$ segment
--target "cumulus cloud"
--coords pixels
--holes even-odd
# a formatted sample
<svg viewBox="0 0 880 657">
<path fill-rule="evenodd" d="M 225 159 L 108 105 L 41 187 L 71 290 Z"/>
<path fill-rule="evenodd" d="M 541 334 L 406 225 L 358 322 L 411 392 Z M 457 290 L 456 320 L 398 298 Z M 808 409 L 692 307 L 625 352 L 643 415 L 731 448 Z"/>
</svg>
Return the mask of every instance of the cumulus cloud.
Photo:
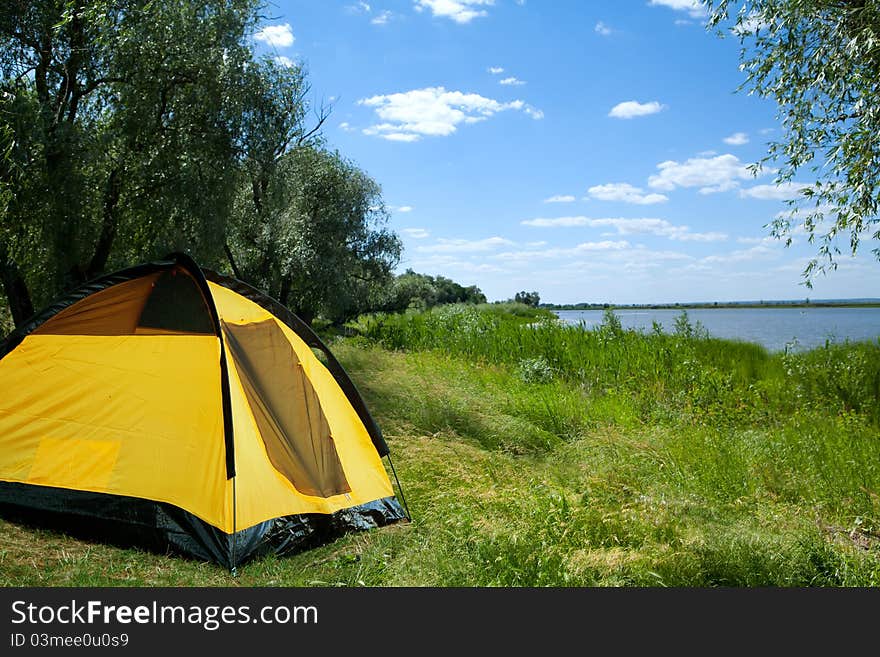
<svg viewBox="0 0 880 657">
<path fill-rule="evenodd" d="M 295 67 L 295 62 L 289 58 L 285 56 L 278 56 L 273 59 L 276 63 L 287 68 L 291 68 Z"/>
<path fill-rule="evenodd" d="M 504 72 L 505 69 L 502 67 L 490 67 L 487 69 L 490 74 L 494 75 L 498 75 Z"/>
<path fill-rule="evenodd" d="M 425 136 L 447 136 L 453 134 L 460 125 L 481 122 L 500 112 L 509 110 L 522 111 L 533 118 L 543 118 L 543 113 L 530 107 L 520 100 L 501 102 L 477 94 L 449 91 L 442 87 L 433 87 L 386 95 L 379 95 L 359 100 L 358 104 L 373 108 L 382 122 L 365 129 L 363 133 L 394 141 L 414 142 Z"/>
<path fill-rule="evenodd" d="M 271 25 L 265 27 L 254 35 L 254 39 L 275 47 L 288 47 L 292 46 L 295 40 L 291 27 L 289 23 L 285 23 L 278 25 Z"/>
<path fill-rule="evenodd" d="M 370 22 L 375 25 L 384 25 L 389 22 L 393 15 L 391 11 L 386 10 L 381 12 L 372 18 Z"/>
<path fill-rule="evenodd" d="M 404 228 L 401 232 L 405 235 L 413 239 L 424 239 L 429 237 L 430 233 L 427 229 L 421 228 Z"/>
<path fill-rule="evenodd" d="M 753 179 L 753 175 L 737 157 L 731 154 L 724 154 L 713 157 L 704 157 L 691 158 L 683 162 L 669 160 L 656 165 L 660 172 L 649 177 L 648 183 L 650 187 L 664 191 L 671 191 L 679 187 L 699 187 L 700 194 L 707 194 L 731 190 L 738 187 L 741 180 Z"/>
<path fill-rule="evenodd" d="M 475 18 L 487 16 L 487 10 L 479 8 L 493 6 L 496 0 L 415 0 L 414 7 L 419 12 L 429 9 L 434 17 L 448 18 L 459 24 L 468 23 Z"/>
<path fill-rule="evenodd" d="M 671 9 L 685 12 L 693 18 L 703 18 L 707 16 L 707 12 L 699 0 L 649 0 L 649 5 L 654 6 L 664 6 Z"/>
<path fill-rule="evenodd" d="M 650 234 L 678 241 L 693 241 L 704 242 L 723 241 L 728 238 L 727 234 L 718 232 L 708 232 L 704 233 L 692 232 L 687 225 L 675 225 L 666 220 L 657 218 L 593 218 L 582 216 L 570 216 L 553 218 L 539 218 L 521 221 L 521 224 L 526 226 L 551 228 L 560 227 L 576 227 L 609 228 L 614 230 L 617 234 L 626 236 L 640 234 Z"/>
<path fill-rule="evenodd" d="M 642 189 L 626 183 L 610 183 L 591 187 L 588 190 L 589 196 L 595 199 L 607 201 L 617 201 L 634 204 L 645 205 L 660 203 L 667 201 L 668 197 L 662 194 L 656 193 L 645 193 Z"/>
<path fill-rule="evenodd" d="M 651 101 L 646 103 L 642 103 L 635 101 L 627 101 L 616 104 L 607 115 L 614 118 L 627 119 L 654 114 L 660 112 L 666 107 L 657 101 Z"/>
<path fill-rule="evenodd" d="M 572 195 L 555 195 L 543 200 L 544 203 L 568 203 L 573 202 L 577 199 Z"/>
<path fill-rule="evenodd" d="M 786 182 L 778 184 L 770 184 L 758 185 L 740 190 L 740 196 L 744 198 L 751 198 L 763 200 L 780 200 L 782 201 L 795 199 L 800 196 L 799 190 L 809 186 L 807 183 L 791 182 Z"/>
<path fill-rule="evenodd" d="M 724 137 L 723 141 L 728 144 L 737 146 L 742 145 L 749 143 L 749 138 L 747 134 L 743 132 L 737 132 L 725 138 Z"/>
<path fill-rule="evenodd" d="M 512 76 L 499 80 L 499 84 L 509 86 L 521 86 L 526 84 L 526 82 L 519 79 L 513 76 Z"/>
<path fill-rule="evenodd" d="M 594 28 L 595 32 L 603 36 L 608 36 L 612 34 L 612 29 L 602 21 L 598 21 Z"/>
<path fill-rule="evenodd" d="M 514 244 L 512 241 L 501 237 L 496 236 L 480 240 L 452 239 L 438 239 L 435 244 L 417 247 L 417 251 L 425 253 L 465 253 L 486 252 L 494 250 L 504 246 L 510 246 Z"/>
<path fill-rule="evenodd" d="M 779 255 L 779 251 L 772 243 L 763 241 L 750 248 L 738 250 L 725 254 L 721 254 L 713 255 L 702 258 L 699 262 L 703 264 L 726 264 L 749 261 L 759 259 L 765 259 L 769 257 L 774 257 Z"/>
</svg>

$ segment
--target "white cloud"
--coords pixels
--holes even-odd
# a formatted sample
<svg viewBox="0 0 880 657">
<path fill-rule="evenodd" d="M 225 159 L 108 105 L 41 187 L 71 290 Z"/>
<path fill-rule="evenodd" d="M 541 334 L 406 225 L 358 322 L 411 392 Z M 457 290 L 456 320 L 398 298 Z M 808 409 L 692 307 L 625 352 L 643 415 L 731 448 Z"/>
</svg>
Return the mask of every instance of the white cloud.
<svg viewBox="0 0 880 657">
<path fill-rule="evenodd" d="M 416 250 L 423 253 L 470 253 L 491 251 L 504 246 L 509 246 L 515 243 L 502 237 L 496 236 L 480 240 L 452 239 L 439 239 L 434 245 L 420 246 Z"/>
<path fill-rule="evenodd" d="M 610 183 L 591 187 L 588 190 L 588 195 L 595 199 L 607 201 L 618 201 L 642 205 L 647 205 L 659 203 L 667 201 L 668 197 L 662 194 L 656 193 L 651 193 L 645 194 L 643 190 L 626 183 Z"/>
<path fill-rule="evenodd" d="M 499 84 L 509 86 L 521 86 L 526 84 L 526 82 L 519 79 L 513 76 L 499 80 Z"/>
<path fill-rule="evenodd" d="M 648 183 L 650 187 L 664 191 L 671 191 L 679 187 L 698 187 L 701 194 L 715 193 L 737 188 L 740 180 L 752 179 L 753 175 L 737 157 L 731 154 L 724 154 L 709 158 L 691 158 L 684 162 L 679 162 L 670 160 L 658 164 L 659 173 L 649 177 Z"/>
<path fill-rule="evenodd" d="M 544 113 L 542 110 L 534 108 L 527 105 L 523 107 L 524 113 L 532 118 L 536 120 L 540 120 L 544 118 Z"/>
<path fill-rule="evenodd" d="M 748 249 L 738 250 L 725 254 L 707 256 L 699 261 L 703 264 L 727 264 L 739 262 L 744 262 L 759 259 L 765 259 L 769 257 L 775 257 L 779 255 L 779 250 L 769 242 L 762 241 L 762 242 Z"/>
<path fill-rule="evenodd" d="M 413 208 L 414 207 L 406 205 L 404 206 L 400 206 L 392 208 L 393 211 L 400 213 L 407 213 L 412 212 Z"/>
<path fill-rule="evenodd" d="M 418 11 L 430 9 L 434 17 L 448 18 L 459 24 L 465 24 L 478 17 L 483 17 L 487 15 L 487 11 L 478 7 L 494 6 L 495 0 L 415 0 L 414 8 Z"/>
<path fill-rule="evenodd" d="M 505 69 L 502 67 L 490 67 L 487 69 L 490 74 L 494 75 L 498 75 L 504 72 Z"/>
<path fill-rule="evenodd" d="M 274 58 L 274 61 L 280 65 L 289 68 L 295 67 L 295 62 L 289 58 L 285 56 L 279 56 Z"/>
<path fill-rule="evenodd" d="M 351 132 L 355 130 L 348 122 L 342 122 L 339 124 L 339 128 L 346 132 Z"/>
<path fill-rule="evenodd" d="M 429 237 L 430 233 L 427 229 L 421 228 L 407 228 L 400 231 L 407 236 L 413 239 L 424 239 Z"/>
<path fill-rule="evenodd" d="M 724 142 L 730 145 L 743 145 L 749 143 L 749 138 L 747 134 L 743 132 L 737 132 L 723 139 Z"/>
<path fill-rule="evenodd" d="M 448 91 L 442 87 L 433 87 L 386 95 L 379 95 L 359 100 L 357 104 L 373 108 L 382 122 L 365 129 L 363 133 L 389 140 L 413 142 L 425 136 L 447 136 L 453 134 L 461 124 L 471 124 L 483 121 L 502 111 L 511 110 L 522 111 L 533 118 L 543 118 L 543 113 L 528 106 L 520 100 L 503 103 L 477 94 Z"/>
<path fill-rule="evenodd" d="M 278 47 L 288 47 L 292 46 L 295 40 L 289 23 L 267 26 L 254 35 L 254 39 L 265 43 L 268 45 Z"/>
<path fill-rule="evenodd" d="M 736 239 L 737 243 L 754 245 L 763 244 L 769 244 L 774 243 L 779 241 L 778 238 L 771 236 L 765 236 L 761 237 L 741 237 Z"/>
<path fill-rule="evenodd" d="M 692 18 L 703 18 L 707 16 L 706 10 L 699 0 L 649 0 L 649 5 L 654 6 L 664 6 L 674 10 L 687 12 Z"/>
<path fill-rule="evenodd" d="M 558 227 L 574 227 L 611 228 L 615 230 L 617 234 L 626 236 L 640 234 L 650 234 L 678 241 L 697 241 L 702 242 L 723 241 L 728 238 L 727 234 L 716 232 L 698 233 L 692 232 L 688 226 L 682 225 L 675 225 L 666 220 L 657 218 L 593 218 L 582 216 L 569 216 L 571 217 L 539 218 L 519 222 L 525 226 L 553 228 Z"/>
<path fill-rule="evenodd" d="M 575 256 L 586 253 L 623 251 L 631 248 L 631 244 L 625 240 L 604 240 L 596 242 L 585 242 L 569 248 L 533 249 L 501 252 L 492 257 L 498 260 L 511 261 L 521 261 L 543 259 L 558 259 Z M 537 245 L 543 245 L 543 243 L 533 243 Z"/>
<path fill-rule="evenodd" d="M 384 25 L 389 22 L 393 15 L 391 11 L 386 10 L 381 12 L 370 20 L 371 24 L 378 25 Z"/>
<path fill-rule="evenodd" d="M 612 34 L 612 29 L 602 21 L 599 21 L 595 26 L 594 31 L 599 34 L 603 36 L 608 36 Z"/>
<path fill-rule="evenodd" d="M 656 101 L 644 103 L 640 103 L 636 101 L 625 101 L 614 106 L 607 115 L 614 118 L 627 119 L 654 114 L 664 110 L 665 106 Z"/>
<path fill-rule="evenodd" d="M 573 202 L 577 199 L 572 195 L 555 195 L 543 200 L 544 203 L 566 203 Z"/>
<path fill-rule="evenodd" d="M 809 183 L 789 182 L 783 183 L 758 185 L 740 190 L 740 196 L 744 198 L 751 198 L 763 200 L 791 200 L 800 197 L 799 190 L 809 186 Z"/>
</svg>

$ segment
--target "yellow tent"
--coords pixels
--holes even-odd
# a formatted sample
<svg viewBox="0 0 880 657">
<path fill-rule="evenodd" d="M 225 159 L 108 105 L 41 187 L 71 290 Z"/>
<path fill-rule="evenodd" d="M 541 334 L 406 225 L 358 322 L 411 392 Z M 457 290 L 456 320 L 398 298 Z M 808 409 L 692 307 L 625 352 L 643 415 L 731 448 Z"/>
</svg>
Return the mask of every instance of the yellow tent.
<svg viewBox="0 0 880 657">
<path fill-rule="evenodd" d="M 20 512 L 95 524 L 110 538 L 123 535 L 162 545 L 232 568 L 257 554 L 290 552 L 345 530 L 375 527 L 405 518 L 380 458 L 389 453 L 380 431 L 344 370 L 311 329 L 283 306 L 240 281 L 202 270 L 187 256 L 176 253 L 163 261 L 144 264 L 97 279 L 52 304 L 0 343 L 0 504 Z"/>
</svg>

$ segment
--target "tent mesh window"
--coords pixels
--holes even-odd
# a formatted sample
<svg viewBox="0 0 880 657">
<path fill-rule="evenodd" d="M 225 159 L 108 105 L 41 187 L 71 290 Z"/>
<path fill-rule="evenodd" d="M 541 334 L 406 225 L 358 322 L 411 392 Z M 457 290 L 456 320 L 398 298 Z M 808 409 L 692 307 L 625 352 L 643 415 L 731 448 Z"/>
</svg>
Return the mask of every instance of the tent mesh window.
<svg viewBox="0 0 880 657">
<path fill-rule="evenodd" d="M 272 318 L 266 321 L 240 325 L 228 323 L 223 324 L 229 348 L 271 463 L 301 493 L 325 498 L 351 491 L 330 433 L 330 428 L 315 391 L 304 371 L 294 350 L 281 329 Z"/>
</svg>

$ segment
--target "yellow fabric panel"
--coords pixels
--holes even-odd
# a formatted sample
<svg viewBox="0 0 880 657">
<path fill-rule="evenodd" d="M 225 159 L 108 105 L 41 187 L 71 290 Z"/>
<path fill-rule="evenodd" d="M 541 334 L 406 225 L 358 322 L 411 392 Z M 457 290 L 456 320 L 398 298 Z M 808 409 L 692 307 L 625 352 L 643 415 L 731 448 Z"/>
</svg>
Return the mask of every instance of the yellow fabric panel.
<svg viewBox="0 0 880 657">
<path fill-rule="evenodd" d="M 218 341 L 215 336 L 98 336 L 30 335 L 0 362 L 0 479 L 136 497 L 171 503 L 224 530 L 232 530 L 225 467 Z"/>
<path fill-rule="evenodd" d="M 106 488 L 117 460 L 122 441 L 94 440 L 80 440 L 75 438 L 59 439 L 47 437 L 41 440 L 33 460 L 27 480 L 31 484 L 67 487 L 75 488 L 79 482 L 87 481 L 100 490 Z"/>
<path fill-rule="evenodd" d="M 383 465 L 364 426 L 331 374 L 304 343 L 282 322 L 275 320 L 298 355 L 304 371 L 315 389 L 328 423 L 351 492 L 326 498 L 305 495 L 296 490 L 289 480 L 272 466 L 244 392 L 235 362 L 229 357 L 229 378 L 234 422 L 236 465 L 236 497 L 237 529 L 241 530 L 277 516 L 307 513 L 329 513 L 393 495 L 393 490 Z M 228 323 L 244 318 L 248 321 L 262 321 L 272 315 L 253 302 L 225 288 L 219 292 L 211 285 L 220 318 Z"/>
<path fill-rule="evenodd" d="M 214 299 L 220 318 L 230 323 L 243 324 L 263 321 L 275 317 L 271 313 L 252 301 L 221 285 L 209 282 L 209 288 Z"/>
<path fill-rule="evenodd" d="M 134 333 L 144 306 L 159 275 L 155 273 L 147 276 L 117 284 L 87 297 L 75 303 L 54 316 L 35 330 L 32 334 L 101 335 L 128 335 Z"/>
</svg>

